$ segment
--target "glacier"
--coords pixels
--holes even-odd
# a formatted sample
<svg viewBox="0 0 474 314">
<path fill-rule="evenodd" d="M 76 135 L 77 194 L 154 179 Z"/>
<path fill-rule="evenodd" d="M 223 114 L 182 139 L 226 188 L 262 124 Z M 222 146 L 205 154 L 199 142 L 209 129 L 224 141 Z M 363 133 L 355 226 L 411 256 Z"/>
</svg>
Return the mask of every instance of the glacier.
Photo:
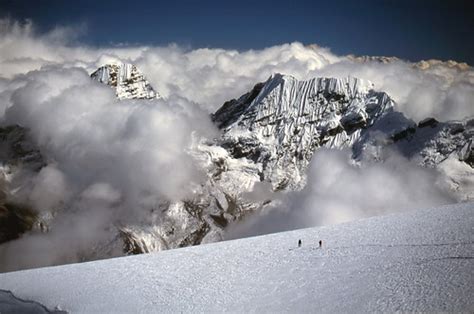
<svg viewBox="0 0 474 314">
<path fill-rule="evenodd" d="M 0 274 L 0 288 L 12 292 L 17 298 L 37 301 L 52 310 L 76 313 L 159 312 L 327 312 L 472 312 L 474 308 L 473 294 L 474 268 L 474 202 L 435 208 L 420 209 L 410 212 L 369 218 L 338 225 L 298 230 L 135 256 Z M 321 249 L 317 243 L 320 239 L 323 244 Z M 298 240 L 302 240 L 302 246 L 298 247 Z M 0 313 L 4 303 L 0 300 Z"/>
</svg>

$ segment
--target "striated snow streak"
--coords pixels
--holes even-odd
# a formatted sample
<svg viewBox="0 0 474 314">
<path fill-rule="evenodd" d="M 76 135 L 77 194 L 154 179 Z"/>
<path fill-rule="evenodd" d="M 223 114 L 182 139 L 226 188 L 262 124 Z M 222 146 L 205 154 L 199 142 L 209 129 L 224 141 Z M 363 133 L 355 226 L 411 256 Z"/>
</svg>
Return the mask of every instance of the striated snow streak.
<svg viewBox="0 0 474 314">
<path fill-rule="evenodd" d="M 330 78 L 316 78 L 306 81 L 300 81 L 290 76 L 275 74 L 262 86 L 255 98 L 250 101 L 249 97 L 256 94 L 255 90 L 243 96 L 238 100 L 223 106 L 212 118 L 223 128 L 223 146 L 231 150 L 235 158 L 246 157 L 262 164 L 264 169 L 262 176 L 273 184 L 276 189 L 301 187 L 304 183 L 304 171 L 317 147 L 343 148 L 352 146 L 360 136 L 362 131 L 370 126 L 384 114 L 393 111 L 394 103 L 386 93 L 373 91 L 373 84 L 368 81 L 350 77 L 342 79 Z"/>
</svg>

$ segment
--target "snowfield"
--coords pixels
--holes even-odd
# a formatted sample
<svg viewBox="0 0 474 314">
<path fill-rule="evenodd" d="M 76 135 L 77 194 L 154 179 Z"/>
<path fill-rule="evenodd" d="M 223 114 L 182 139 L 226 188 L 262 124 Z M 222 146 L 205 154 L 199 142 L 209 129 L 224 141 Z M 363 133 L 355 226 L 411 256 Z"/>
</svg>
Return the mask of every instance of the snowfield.
<svg viewBox="0 0 474 314">
<path fill-rule="evenodd" d="M 18 298 L 37 301 L 50 309 L 61 309 L 70 312 L 205 312 L 227 311 L 244 312 L 302 312 L 445 311 L 474 311 L 474 203 L 461 204 L 366 219 L 333 226 L 313 228 L 134 256 L 77 264 L 0 274 L 0 289 L 12 291 Z M 324 242 L 321 250 L 317 245 L 320 239 Z M 298 239 L 302 239 L 302 246 L 298 248 Z M 0 312 L 5 301 L 0 302 Z"/>
</svg>

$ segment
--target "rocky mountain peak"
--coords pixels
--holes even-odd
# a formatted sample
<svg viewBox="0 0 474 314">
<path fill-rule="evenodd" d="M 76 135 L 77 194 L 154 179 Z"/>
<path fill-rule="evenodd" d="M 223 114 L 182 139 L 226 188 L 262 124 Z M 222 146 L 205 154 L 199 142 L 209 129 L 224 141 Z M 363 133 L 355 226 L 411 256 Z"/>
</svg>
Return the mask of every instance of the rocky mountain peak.
<svg viewBox="0 0 474 314">
<path fill-rule="evenodd" d="M 91 78 L 115 88 L 118 99 L 152 99 L 161 98 L 161 96 L 155 91 L 142 73 L 138 69 L 135 65 L 128 63 L 117 63 L 113 64 L 107 64 L 101 67 L 91 74 Z"/>
<path fill-rule="evenodd" d="M 235 100 L 227 102 L 213 115 L 213 119 L 223 131 L 223 147 L 227 148 L 235 158 L 245 157 L 263 165 L 263 177 L 274 184 L 274 188 L 303 184 L 303 173 L 317 147 L 325 146 L 333 148 L 349 147 L 359 138 L 362 131 L 371 125 L 383 114 L 393 111 L 394 103 L 386 93 L 373 91 L 373 84 L 368 81 L 351 77 L 341 79 L 335 78 L 314 78 L 303 82 L 291 76 L 274 73 L 265 83 L 258 84 L 248 93 Z"/>
</svg>

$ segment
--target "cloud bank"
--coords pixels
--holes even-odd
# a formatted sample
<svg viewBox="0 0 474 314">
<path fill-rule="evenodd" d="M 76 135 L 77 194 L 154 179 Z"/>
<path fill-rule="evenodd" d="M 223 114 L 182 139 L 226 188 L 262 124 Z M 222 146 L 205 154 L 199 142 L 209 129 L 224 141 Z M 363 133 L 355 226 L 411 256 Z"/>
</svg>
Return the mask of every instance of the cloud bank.
<svg viewBox="0 0 474 314">
<path fill-rule="evenodd" d="M 443 120 L 458 119 L 474 115 L 472 100 L 474 96 L 474 70 L 467 66 L 457 66 L 452 63 L 426 63 L 422 66 L 416 67 L 400 59 L 386 64 L 371 58 L 361 62 L 345 56 L 337 56 L 328 49 L 314 45 L 306 47 L 298 42 L 270 47 L 265 49 L 244 51 L 217 49 L 192 49 L 171 45 L 163 47 L 140 46 L 134 47 L 117 47 L 95 48 L 82 45 L 76 40 L 77 34 L 83 32 L 83 28 L 59 27 L 45 34 L 36 34 L 32 22 L 22 23 L 3 18 L 0 22 L 0 63 L 2 70 L 0 77 L 8 79 L 50 65 L 59 65 L 64 68 L 79 67 L 84 68 L 89 73 L 105 63 L 119 60 L 134 63 L 140 68 L 158 91 L 166 97 L 177 95 L 190 101 L 198 103 L 209 112 L 213 112 L 227 100 L 238 97 L 250 90 L 253 85 L 266 79 L 272 74 L 276 72 L 292 75 L 300 79 L 307 79 L 319 76 L 344 77 L 350 75 L 372 81 L 377 89 L 387 92 L 398 104 L 400 109 L 409 117 L 417 121 L 430 116 Z"/>
<path fill-rule="evenodd" d="M 352 162 L 351 151 L 320 149 L 313 156 L 308 173 L 307 185 L 302 191 L 292 192 L 282 195 L 273 195 L 274 205 L 261 212 L 256 213 L 243 223 L 236 224 L 230 228 L 228 239 L 237 238 L 314 226 L 330 225 L 373 216 L 457 202 L 455 198 L 443 189 L 442 185 L 443 179 L 441 174 L 434 170 L 419 167 L 395 152 L 391 152 L 388 158 L 383 163 L 369 162 L 357 165 Z"/>
<path fill-rule="evenodd" d="M 178 96 L 172 95 L 165 100 L 138 101 L 134 100 L 119 101 L 110 87 L 91 80 L 87 72 L 81 68 L 63 68 L 57 65 L 49 65 L 37 70 L 13 77 L 3 91 L 3 98 L 8 100 L 3 119 L 4 124 L 26 126 L 33 141 L 39 147 L 48 164 L 41 171 L 14 179 L 10 190 L 14 192 L 13 199 L 36 209 L 43 220 L 56 214 L 47 234 L 33 233 L 0 247 L 0 268 L 9 269 L 76 261 L 87 257 L 86 253 L 97 243 L 104 242 L 111 233 L 106 231 L 117 223 L 140 223 L 150 220 L 150 210 L 157 208 L 161 202 L 185 199 L 192 194 L 195 187 L 203 181 L 206 175 L 186 151 L 192 144 L 195 137 L 213 138 L 215 130 L 206 111 L 202 110 L 198 105 Z M 21 256 L 14 252 L 24 252 Z"/>
</svg>

